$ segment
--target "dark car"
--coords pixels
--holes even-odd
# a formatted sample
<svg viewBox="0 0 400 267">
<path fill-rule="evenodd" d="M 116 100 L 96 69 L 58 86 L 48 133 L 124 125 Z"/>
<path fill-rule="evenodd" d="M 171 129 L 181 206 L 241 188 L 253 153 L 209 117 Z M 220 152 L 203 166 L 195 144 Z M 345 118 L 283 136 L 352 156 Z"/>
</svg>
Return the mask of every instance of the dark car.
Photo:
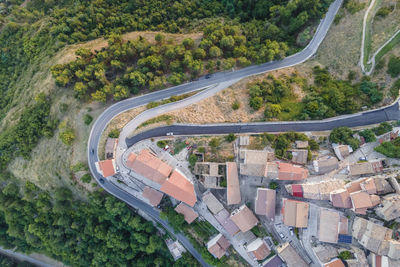
<svg viewBox="0 0 400 267">
<path fill-rule="evenodd" d="M 103 178 L 101 178 L 99 179 L 100 183 L 104 184 L 104 182 L 105 182 Z"/>
<path fill-rule="evenodd" d="M 205 77 L 205 79 L 208 79 L 212 77 L 212 74 L 206 74 Z"/>
</svg>

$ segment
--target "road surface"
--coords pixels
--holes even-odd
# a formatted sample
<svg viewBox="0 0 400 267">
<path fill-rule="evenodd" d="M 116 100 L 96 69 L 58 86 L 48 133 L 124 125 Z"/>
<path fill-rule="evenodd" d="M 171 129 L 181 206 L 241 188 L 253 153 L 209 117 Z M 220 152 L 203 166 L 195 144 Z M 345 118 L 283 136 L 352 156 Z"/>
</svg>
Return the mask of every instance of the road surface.
<svg viewBox="0 0 400 267">
<path fill-rule="evenodd" d="M 152 207 L 128 194 L 126 192 L 107 181 L 103 183 L 98 182 L 104 177 L 96 170 L 95 162 L 99 161 L 98 154 L 98 150 L 100 138 L 104 130 L 110 121 L 119 114 L 131 109 L 144 105 L 150 102 L 157 101 L 170 97 L 174 95 L 179 95 L 199 90 L 214 85 L 232 80 L 241 79 L 250 76 L 296 65 L 305 61 L 315 54 L 319 46 L 325 37 L 341 5 L 343 0 L 337 0 L 331 4 L 327 13 L 320 23 L 313 38 L 308 45 L 308 46 L 298 53 L 278 61 L 269 62 L 264 64 L 252 66 L 231 72 L 224 72 L 213 74 L 210 79 L 201 78 L 197 81 L 180 85 L 145 95 L 132 98 L 121 101 L 111 106 L 102 113 L 93 124 L 88 141 L 88 165 L 93 176 L 104 190 L 135 208 L 137 208 L 148 214 L 165 227 L 172 230 L 169 226 L 166 221 L 161 220 Z M 184 236 L 177 234 L 176 237 L 185 247 L 202 265 L 208 266 L 201 257 L 199 253 L 195 250 Z M 120 140 L 119 144 L 126 148 L 127 144 L 124 140 Z M 242 132 L 246 128 L 241 128 Z M 275 126 L 276 129 L 280 126 Z"/>
</svg>

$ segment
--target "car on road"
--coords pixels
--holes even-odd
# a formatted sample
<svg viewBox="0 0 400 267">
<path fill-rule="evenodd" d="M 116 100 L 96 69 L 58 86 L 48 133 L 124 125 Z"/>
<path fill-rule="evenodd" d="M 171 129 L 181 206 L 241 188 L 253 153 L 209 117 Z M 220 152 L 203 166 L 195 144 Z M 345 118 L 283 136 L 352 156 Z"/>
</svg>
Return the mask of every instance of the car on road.
<svg viewBox="0 0 400 267">
<path fill-rule="evenodd" d="M 165 134 L 168 136 L 173 136 L 173 132 L 169 132 Z"/>
<path fill-rule="evenodd" d="M 280 237 L 283 239 L 286 237 L 282 234 L 284 233 L 279 233 Z"/>
<path fill-rule="evenodd" d="M 294 236 L 292 235 L 294 235 L 293 227 L 289 227 L 290 235 Z"/>
<path fill-rule="evenodd" d="M 105 182 L 103 178 L 101 178 L 99 179 L 100 183 L 104 184 L 104 182 Z"/>
<path fill-rule="evenodd" d="M 205 79 L 208 79 L 212 77 L 212 74 L 206 74 L 205 77 Z"/>
</svg>

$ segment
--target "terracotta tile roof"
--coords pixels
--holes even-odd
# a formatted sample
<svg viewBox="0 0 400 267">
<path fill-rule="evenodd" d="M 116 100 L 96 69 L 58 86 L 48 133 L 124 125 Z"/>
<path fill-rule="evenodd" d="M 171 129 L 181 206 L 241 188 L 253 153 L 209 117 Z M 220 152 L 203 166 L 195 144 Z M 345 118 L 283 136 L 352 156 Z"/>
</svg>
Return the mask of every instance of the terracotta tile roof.
<svg viewBox="0 0 400 267">
<path fill-rule="evenodd" d="M 383 170 L 382 160 L 375 160 L 373 161 L 363 162 L 354 164 L 349 166 L 350 175 L 354 176 L 359 175 L 376 173 L 384 171 Z"/>
<path fill-rule="evenodd" d="M 264 151 L 260 150 L 244 150 L 244 163 L 247 164 L 264 164 L 264 165 L 269 161 L 271 161 L 275 159 L 275 156 L 273 152 Z"/>
<path fill-rule="evenodd" d="M 370 194 L 376 194 L 377 192 L 375 184 L 374 179 L 370 178 L 360 184 L 361 189 L 364 191 L 365 191 Z"/>
<path fill-rule="evenodd" d="M 276 248 L 279 255 L 286 263 L 289 267 L 309 267 L 309 266 L 292 246 L 292 245 L 286 242 L 286 243 Z"/>
<path fill-rule="evenodd" d="M 305 202 L 297 201 L 295 200 L 283 199 L 283 209 L 282 207 L 283 221 L 285 225 L 301 228 L 307 227 L 308 223 L 308 218 L 309 204 Z"/>
<path fill-rule="evenodd" d="M 209 241 L 207 244 L 207 248 L 210 253 L 215 257 L 219 259 L 223 257 L 225 254 L 230 245 L 229 241 L 220 233 Z"/>
<path fill-rule="evenodd" d="M 358 192 L 355 192 L 350 194 L 350 197 L 352 201 L 353 209 L 354 209 L 356 213 L 358 209 L 362 209 L 361 210 L 373 207 L 373 205 L 369 194 L 365 192 L 361 191 Z"/>
<path fill-rule="evenodd" d="M 255 213 L 259 215 L 262 215 L 267 217 L 274 222 L 275 214 L 276 192 L 275 190 L 263 188 L 258 188 L 257 190 L 257 194 L 255 204 Z"/>
<path fill-rule="evenodd" d="M 292 164 L 279 162 L 278 165 L 278 179 L 281 180 L 302 180 L 307 178 L 308 176 L 308 170 L 305 169 L 299 166 L 293 165 Z"/>
<path fill-rule="evenodd" d="M 303 149 L 293 149 L 292 151 L 291 149 L 292 157 L 291 161 L 296 164 L 305 164 L 307 163 L 308 151 Z"/>
<path fill-rule="evenodd" d="M 233 236 L 234 235 L 239 232 L 239 229 L 235 223 L 231 220 L 229 212 L 224 208 L 224 209 L 219 212 L 219 213 L 215 215 L 215 217 L 218 221 L 229 234 Z"/>
<path fill-rule="evenodd" d="M 387 221 L 390 221 L 400 217 L 400 195 L 396 194 L 389 194 L 391 195 L 384 196 L 383 201 L 381 206 L 376 208 L 375 210 L 377 215 Z"/>
<path fill-rule="evenodd" d="M 226 173 L 227 179 L 227 203 L 228 205 L 239 204 L 241 200 L 240 186 L 239 181 L 237 166 L 238 165 L 234 162 L 226 162 L 226 166 L 227 174 Z"/>
<path fill-rule="evenodd" d="M 258 261 L 263 260 L 269 255 L 271 251 L 270 250 L 266 243 L 260 238 L 257 238 L 249 244 L 247 246 L 247 250 L 248 254 L 256 258 Z"/>
<path fill-rule="evenodd" d="M 258 224 L 258 220 L 251 210 L 245 205 L 243 205 L 238 209 L 233 212 L 230 218 L 238 227 L 242 232 L 244 232 L 248 231 Z"/>
<path fill-rule="evenodd" d="M 161 185 L 163 184 L 171 172 L 172 171 L 172 167 L 165 163 L 157 157 L 147 149 L 143 149 L 137 156 L 131 154 L 128 158 L 126 165 L 135 172 Z"/>
<path fill-rule="evenodd" d="M 338 241 L 338 236 L 340 220 L 340 215 L 338 212 L 324 209 L 320 208 L 319 219 L 319 241 L 324 242 L 333 243 L 337 243 Z"/>
<path fill-rule="evenodd" d="M 340 217 L 339 234 L 344 235 L 348 235 L 348 218 L 346 217 L 340 216 Z"/>
<path fill-rule="evenodd" d="M 192 208 L 181 202 L 175 209 L 176 212 L 181 214 L 184 215 L 185 221 L 189 224 L 190 224 L 198 217 L 198 213 L 193 210 Z"/>
<path fill-rule="evenodd" d="M 153 206 L 158 206 L 161 201 L 162 197 L 163 197 L 163 193 L 160 192 L 148 186 L 146 186 L 143 191 L 142 194 L 142 196 L 149 200 L 149 203 Z"/>
<path fill-rule="evenodd" d="M 343 208 L 352 208 L 352 204 L 350 196 L 350 193 L 345 189 L 338 189 L 340 190 L 333 191 L 330 195 L 330 199 L 334 207 Z"/>
<path fill-rule="evenodd" d="M 325 264 L 324 263 L 324 267 L 345 267 L 345 266 L 341 260 L 340 259 L 336 259 L 334 260 L 333 260 Z"/>
<path fill-rule="evenodd" d="M 336 157 L 331 157 L 329 158 L 328 158 L 316 160 L 313 161 L 313 165 L 315 170 L 318 174 L 324 174 L 332 171 L 338 168 L 339 168 L 339 163 Z"/>
<path fill-rule="evenodd" d="M 360 179 L 353 181 L 349 183 L 345 186 L 348 192 L 351 193 L 361 191 L 362 189 L 360 184 L 366 180 L 368 178 L 360 178 Z"/>
<path fill-rule="evenodd" d="M 190 206 L 193 207 L 197 200 L 195 191 L 194 186 L 186 177 L 177 170 L 174 170 L 171 175 L 162 185 L 160 190 L 165 193 L 171 196 L 180 201 L 184 202 Z"/>
<path fill-rule="evenodd" d="M 270 179 L 276 179 L 278 176 L 278 164 L 275 162 L 268 162 L 265 169 L 265 174 L 264 176 Z"/>
<path fill-rule="evenodd" d="M 104 177 L 108 177 L 113 175 L 116 173 L 115 168 L 115 163 L 113 159 L 108 159 L 110 160 L 105 160 L 98 162 L 99 168 L 101 172 Z"/>
</svg>

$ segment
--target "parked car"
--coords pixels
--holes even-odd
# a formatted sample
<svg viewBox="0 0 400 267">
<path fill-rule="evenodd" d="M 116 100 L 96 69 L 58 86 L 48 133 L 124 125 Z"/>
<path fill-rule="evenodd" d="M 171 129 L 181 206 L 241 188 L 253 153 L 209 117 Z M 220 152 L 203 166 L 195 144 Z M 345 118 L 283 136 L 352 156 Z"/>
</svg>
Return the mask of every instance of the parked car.
<svg viewBox="0 0 400 267">
<path fill-rule="evenodd" d="M 282 234 L 284 233 L 279 233 L 280 237 L 283 239 L 286 237 Z"/>
<path fill-rule="evenodd" d="M 164 148 L 165 152 L 166 151 L 170 148 L 169 147 L 167 144 Z"/>
<path fill-rule="evenodd" d="M 208 79 L 212 77 L 212 74 L 206 74 L 205 77 L 205 79 Z"/>
<path fill-rule="evenodd" d="M 173 136 L 173 132 L 169 132 L 165 134 L 168 136 Z"/>
<path fill-rule="evenodd" d="M 289 230 L 290 231 L 290 235 L 294 236 L 292 235 L 294 235 L 293 227 L 290 227 Z"/>
</svg>

